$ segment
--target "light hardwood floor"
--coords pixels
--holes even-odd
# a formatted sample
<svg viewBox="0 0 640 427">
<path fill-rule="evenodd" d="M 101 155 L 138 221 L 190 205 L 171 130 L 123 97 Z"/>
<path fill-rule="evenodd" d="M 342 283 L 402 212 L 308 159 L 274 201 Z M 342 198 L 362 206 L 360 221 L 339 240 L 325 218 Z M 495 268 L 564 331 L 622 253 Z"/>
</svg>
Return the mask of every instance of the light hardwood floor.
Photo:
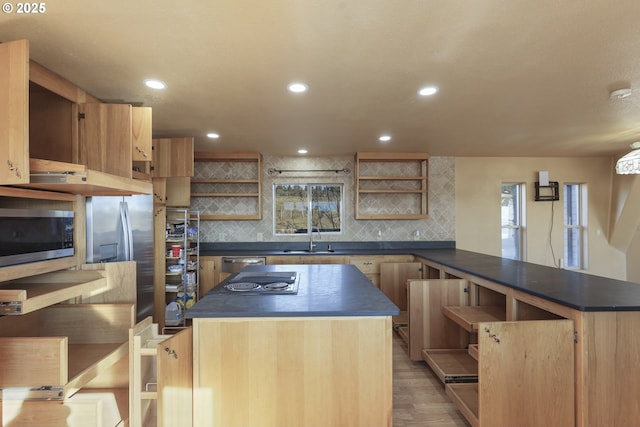
<svg viewBox="0 0 640 427">
<path fill-rule="evenodd" d="M 470 426 L 445 394 L 444 386 L 427 365 L 423 362 L 412 362 L 407 355 L 406 345 L 398 335 L 394 333 L 393 344 L 393 427 L 466 427 Z"/>
</svg>

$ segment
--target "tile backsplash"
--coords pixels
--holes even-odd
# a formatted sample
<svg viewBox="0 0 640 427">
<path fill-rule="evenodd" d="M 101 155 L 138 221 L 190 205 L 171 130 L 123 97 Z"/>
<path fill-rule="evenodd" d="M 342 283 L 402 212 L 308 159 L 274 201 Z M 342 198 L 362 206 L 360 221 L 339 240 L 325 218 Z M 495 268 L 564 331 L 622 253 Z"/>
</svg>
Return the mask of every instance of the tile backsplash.
<svg viewBox="0 0 640 427">
<path fill-rule="evenodd" d="M 215 242 L 296 241 L 305 241 L 309 238 L 303 235 L 297 236 L 273 235 L 273 184 L 278 183 L 340 183 L 344 185 L 343 232 L 339 234 L 323 235 L 321 241 L 402 241 L 413 240 L 436 241 L 455 241 L 455 162 L 453 157 L 430 157 L 428 164 L 429 192 L 428 203 L 429 215 L 427 219 L 413 220 L 355 220 L 354 215 L 354 160 L 353 156 L 323 158 L 275 157 L 264 156 L 262 174 L 263 220 L 235 221 L 201 221 L 200 238 L 202 242 Z M 226 171 L 205 170 L 207 163 L 195 162 L 195 177 L 203 178 L 217 176 Z M 270 168 L 284 170 L 335 170 L 348 169 L 350 173 L 322 172 L 291 172 L 268 174 Z M 385 212 L 391 206 L 396 206 L 402 211 L 401 205 L 391 193 L 385 203 Z M 228 210 L 243 208 L 228 205 Z M 386 174 L 394 174 L 388 169 Z M 193 205 L 192 209 L 202 208 Z M 402 167 L 401 162 L 395 167 Z"/>
</svg>

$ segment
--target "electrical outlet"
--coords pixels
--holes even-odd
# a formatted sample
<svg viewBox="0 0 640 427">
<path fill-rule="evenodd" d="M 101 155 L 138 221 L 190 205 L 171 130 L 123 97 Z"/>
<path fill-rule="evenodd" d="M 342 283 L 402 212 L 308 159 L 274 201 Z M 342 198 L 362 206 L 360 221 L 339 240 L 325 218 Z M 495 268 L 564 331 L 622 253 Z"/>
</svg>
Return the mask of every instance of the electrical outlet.
<svg viewBox="0 0 640 427">
<path fill-rule="evenodd" d="M 219 236 L 219 241 L 226 241 L 226 234 L 224 233 L 220 233 Z"/>
<path fill-rule="evenodd" d="M 257 233 L 256 237 L 256 241 L 260 242 L 263 241 L 263 233 Z"/>
</svg>

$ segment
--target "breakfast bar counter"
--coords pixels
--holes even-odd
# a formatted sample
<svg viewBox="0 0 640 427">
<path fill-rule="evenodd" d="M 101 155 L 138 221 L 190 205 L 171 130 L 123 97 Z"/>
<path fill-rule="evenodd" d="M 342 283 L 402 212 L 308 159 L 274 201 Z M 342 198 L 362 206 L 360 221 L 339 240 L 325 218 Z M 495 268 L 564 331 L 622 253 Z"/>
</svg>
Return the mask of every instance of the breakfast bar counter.
<svg viewBox="0 0 640 427">
<path fill-rule="evenodd" d="M 197 427 L 333 427 L 337 426 L 364 427 L 392 427 L 392 332 L 391 317 L 400 311 L 353 265 L 280 265 L 247 267 L 240 274 L 250 271 L 259 275 L 277 272 L 296 272 L 297 290 L 288 294 L 269 294 L 265 291 L 232 292 L 224 288 L 236 277 L 230 277 L 208 293 L 185 314 L 193 322 L 193 425 Z"/>
</svg>

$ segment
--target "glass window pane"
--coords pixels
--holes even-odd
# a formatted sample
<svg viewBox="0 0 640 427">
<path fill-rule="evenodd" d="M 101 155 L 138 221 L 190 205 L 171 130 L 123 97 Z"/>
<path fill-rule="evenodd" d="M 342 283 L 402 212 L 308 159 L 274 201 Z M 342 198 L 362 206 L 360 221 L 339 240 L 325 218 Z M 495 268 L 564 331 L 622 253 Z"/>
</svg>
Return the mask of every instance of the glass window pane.
<svg viewBox="0 0 640 427">
<path fill-rule="evenodd" d="M 520 229 L 507 228 L 503 228 L 502 233 L 502 257 L 511 259 L 520 260 Z"/>
<path fill-rule="evenodd" d="M 274 230 L 276 234 L 288 234 L 307 233 L 308 223 L 308 191 L 306 185 L 294 184 L 279 184 L 274 186 L 274 218 L 275 226 Z"/>
<path fill-rule="evenodd" d="M 521 249 L 522 245 L 521 236 L 522 231 L 521 227 L 522 223 L 521 218 L 521 185 L 516 183 L 508 183 L 502 184 L 501 195 L 501 217 L 502 233 L 501 237 L 502 251 L 502 256 L 511 259 L 521 259 Z"/>
<path fill-rule="evenodd" d="M 519 216 L 520 218 L 519 205 L 520 190 L 518 184 L 502 184 L 502 191 L 501 201 L 502 211 L 502 225 L 515 226 L 521 225 L 520 224 Z"/>
<path fill-rule="evenodd" d="M 343 193 L 341 184 L 274 184 L 274 234 L 310 234 L 310 227 L 314 233 L 340 233 L 342 229 L 342 209 L 341 209 Z"/>
<path fill-rule="evenodd" d="M 571 228 L 567 227 L 565 230 L 565 250 L 564 254 L 565 262 L 565 267 L 572 268 L 580 268 L 580 230 L 576 228 Z"/>
<path fill-rule="evenodd" d="M 342 197 L 341 186 L 337 185 L 311 185 L 311 198 L 312 216 L 311 220 L 313 231 L 326 232 L 341 232 L 341 201 Z"/>
</svg>

